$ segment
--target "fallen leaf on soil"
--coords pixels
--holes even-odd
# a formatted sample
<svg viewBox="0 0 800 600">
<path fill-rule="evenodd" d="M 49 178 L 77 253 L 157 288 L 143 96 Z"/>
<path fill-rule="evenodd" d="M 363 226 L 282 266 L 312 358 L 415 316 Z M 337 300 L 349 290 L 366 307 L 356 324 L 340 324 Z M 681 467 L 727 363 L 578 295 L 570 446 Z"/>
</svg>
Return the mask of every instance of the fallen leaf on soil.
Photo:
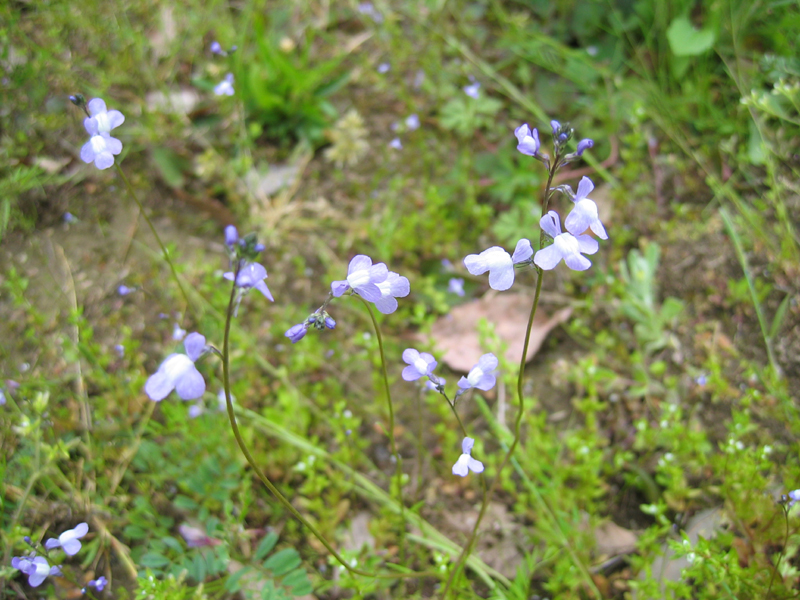
<svg viewBox="0 0 800 600">
<path fill-rule="evenodd" d="M 595 529 L 596 548 L 598 553 L 605 556 L 613 556 L 631 553 L 636 549 L 637 537 L 635 533 L 627 529 L 621 527 L 612 522 L 608 522 Z"/>
<path fill-rule="evenodd" d="M 478 330 L 478 322 L 484 318 L 493 325 L 497 336 L 508 345 L 506 358 L 513 362 L 519 362 L 524 342 L 526 324 L 530 313 L 532 298 L 522 294 L 502 294 L 488 293 L 478 300 L 467 303 L 455 308 L 447 315 L 438 319 L 431 330 L 429 339 L 422 335 L 417 337 L 422 344 L 432 344 L 437 350 L 445 352 L 442 359 L 454 371 L 468 372 L 485 352 L 481 345 Z M 549 332 L 556 326 L 566 321 L 573 310 L 568 307 L 558 311 L 549 317 L 539 309 L 533 323 L 526 361 L 530 361 L 537 352 Z"/>
</svg>

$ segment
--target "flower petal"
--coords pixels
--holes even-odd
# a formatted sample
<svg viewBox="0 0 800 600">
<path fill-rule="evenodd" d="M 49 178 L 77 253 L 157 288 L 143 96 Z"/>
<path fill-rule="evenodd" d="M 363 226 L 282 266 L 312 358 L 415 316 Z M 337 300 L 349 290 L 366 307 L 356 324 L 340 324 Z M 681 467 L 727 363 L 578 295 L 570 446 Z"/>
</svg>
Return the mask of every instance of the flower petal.
<svg viewBox="0 0 800 600">
<path fill-rule="evenodd" d="M 408 365 L 403 369 L 402 374 L 402 378 L 406 381 L 415 381 L 423 376 L 414 365 Z"/>
<path fill-rule="evenodd" d="M 390 296 L 383 296 L 375 302 L 376 307 L 381 313 L 386 314 L 392 314 L 397 310 L 398 306 L 398 302 L 394 297 Z"/>
<path fill-rule="evenodd" d="M 113 111 L 108 111 L 108 116 L 111 130 L 121 125 L 125 121 L 125 117 L 120 111 L 116 110 L 111 110 Z"/>
<path fill-rule="evenodd" d="M 403 361 L 411 365 L 418 359 L 421 357 L 420 352 L 413 348 L 409 348 L 403 351 L 402 356 Z"/>
<path fill-rule="evenodd" d="M 346 291 L 350 288 L 350 284 L 345 280 L 331 282 L 331 291 L 333 296 L 338 298 Z"/>
<path fill-rule="evenodd" d="M 268 299 L 274 303 L 274 299 L 266 283 L 262 280 L 262 281 L 258 282 L 254 287 L 264 295 Z"/>
<path fill-rule="evenodd" d="M 81 542 L 76 538 L 69 538 L 71 539 L 64 540 L 61 545 L 65 553 L 70 556 L 77 554 L 81 547 Z M 48 569 L 49 572 L 49 566 Z"/>
<path fill-rule="evenodd" d="M 557 212 L 551 210 L 540 219 L 540 228 L 553 238 L 554 238 L 561 234 L 560 218 Z"/>
<path fill-rule="evenodd" d="M 194 400 L 201 397 L 204 394 L 206 386 L 202 375 L 193 365 L 192 368 L 183 373 L 176 383 L 176 392 L 182 400 Z"/>
<path fill-rule="evenodd" d="M 483 463 L 469 456 L 468 464 L 468 468 L 475 473 L 481 473 L 484 471 L 484 467 Z"/>
<path fill-rule="evenodd" d="M 348 268 L 348 275 L 352 274 L 353 272 L 370 268 L 372 265 L 372 260 L 369 256 L 363 255 L 356 255 L 350 262 Z"/>
<path fill-rule="evenodd" d="M 462 441 L 462 453 L 466 454 L 470 454 L 472 449 L 474 446 L 474 439 L 469 437 L 464 437 Z"/>
<path fill-rule="evenodd" d="M 575 199 L 575 203 L 587 197 L 590 192 L 594 189 L 594 184 L 588 177 L 584 176 L 579 182 Z"/>
<path fill-rule="evenodd" d="M 590 268 L 592 264 L 591 261 L 580 254 L 574 254 L 576 255 L 571 255 L 564 258 L 566 264 L 570 269 L 578 271 L 584 271 Z"/>
<path fill-rule="evenodd" d="M 513 265 L 512 263 L 507 266 L 503 266 L 495 267 L 491 270 L 489 278 L 489 284 L 491 288 L 500 291 L 508 290 L 513 285 L 515 278 L 515 273 Z"/>
<path fill-rule="evenodd" d="M 464 264 L 471 275 L 480 275 L 489 270 L 489 266 L 483 256 L 478 254 L 471 254 L 464 258 Z"/>
<path fill-rule="evenodd" d="M 95 165 L 98 169 L 103 170 L 111 167 L 114 163 L 114 156 L 110 152 L 106 151 L 99 154 L 95 156 Z"/>
<path fill-rule="evenodd" d="M 144 389 L 147 396 L 153 401 L 157 402 L 162 400 L 170 394 L 174 388 L 174 385 L 170 378 L 165 371 L 159 370 L 148 378 Z"/>
<path fill-rule="evenodd" d="M 206 345 L 206 339 L 203 335 L 196 332 L 192 332 L 184 339 L 184 346 L 187 355 L 192 362 L 196 361 L 201 356 Z"/>
<path fill-rule="evenodd" d="M 534 263 L 543 270 L 551 270 L 555 268 L 562 259 L 562 256 L 554 244 L 537 251 L 534 257 Z"/>
<path fill-rule="evenodd" d="M 468 454 L 462 454 L 452 468 L 452 473 L 462 477 L 466 477 L 468 473 L 468 468 L 470 457 Z"/>
<path fill-rule="evenodd" d="M 523 238 L 518 241 L 512 257 L 512 263 L 516 264 L 528 260 L 534 254 L 529 239 Z"/>
<path fill-rule="evenodd" d="M 361 297 L 368 301 L 377 303 L 376 302 L 382 298 L 381 292 L 378 286 L 374 283 L 366 283 L 368 284 L 361 285 L 354 289 Z"/>
<path fill-rule="evenodd" d="M 103 99 L 99 98 L 94 98 L 87 103 L 87 108 L 90 115 L 93 116 L 97 115 L 99 113 L 103 113 L 107 112 L 107 108 L 106 104 Z"/>
<path fill-rule="evenodd" d="M 595 239 L 590 236 L 586 235 L 579 235 L 574 238 L 577 240 L 579 248 L 581 253 L 586 254 L 594 254 L 598 251 L 599 247 L 599 243 Z"/>
<path fill-rule="evenodd" d="M 95 160 L 95 153 L 91 141 L 89 141 L 83 145 L 81 149 L 80 156 L 81 160 L 88 164 Z"/>
</svg>

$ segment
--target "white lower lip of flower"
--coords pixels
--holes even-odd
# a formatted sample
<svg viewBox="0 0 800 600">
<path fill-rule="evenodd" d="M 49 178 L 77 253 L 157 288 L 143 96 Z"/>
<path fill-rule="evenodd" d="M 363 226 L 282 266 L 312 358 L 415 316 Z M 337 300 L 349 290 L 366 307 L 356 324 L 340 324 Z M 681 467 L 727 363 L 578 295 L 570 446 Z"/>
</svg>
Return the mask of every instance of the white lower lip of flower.
<svg viewBox="0 0 800 600">
<path fill-rule="evenodd" d="M 180 378 L 186 371 L 193 367 L 193 362 L 185 354 L 176 354 L 166 362 L 164 366 L 168 379 L 173 382 Z"/>
<path fill-rule="evenodd" d="M 364 270 L 365 271 L 359 271 L 348 276 L 347 279 L 348 282 L 352 288 L 357 288 L 366 284 L 370 282 L 370 277 L 368 271 Z"/>
<path fill-rule="evenodd" d="M 554 244 L 563 257 L 580 253 L 580 248 L 577 240 L 571 233 L 563 233 L 554 238 Z"/>
<path fill-rule="evenodd" d="M 101 135 L 96 135 L 91 137 L 90 142 L 93 150 L 95 154 L 100 154 L 107 151 L 107 147 L 105 139 Z"/>
<path fill-rule="evenodd" d="M 109 133 L 111 129 L 110 122 L 107 112 L 105 113 L 100 113 L 94 116 L 99 132 L 104 133 L 102 132 Z"/>
<path fill-rule="evenodd" d="M 468 374 L 467 379 L 471 385 L 475 386 L 480 380 L 484 375 L 483 371 L 479 368 L 475 368 Z"/>
<path fill-rule="evenodd" d="M 420 373 L 427 373 L 428 369 L 428 364 L 423 358 L 418 358 L 414 363 L 414 367 Z"/>
</svg>

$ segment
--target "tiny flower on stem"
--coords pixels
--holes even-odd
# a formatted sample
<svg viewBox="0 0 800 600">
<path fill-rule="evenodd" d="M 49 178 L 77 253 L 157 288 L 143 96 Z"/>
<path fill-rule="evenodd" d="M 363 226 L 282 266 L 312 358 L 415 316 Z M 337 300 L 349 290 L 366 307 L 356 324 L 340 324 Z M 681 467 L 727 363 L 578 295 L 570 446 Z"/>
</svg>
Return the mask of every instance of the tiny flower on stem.
<svg viewBox="0 0 800 600">
<path fill-rule="evenodd" d="M 540 146 L 538 130 L 535 127 L 532 131 L 527 124 L 523 124 L 515 129 L 515 135 L 518 140 L 518 144 L 517 149 L 520 153 L 531 156 L 537 156 Z"/>
<path fill-rule="evenodd" d="M 405 120 L 405 125 L 409 131 L 414 131 L 420 127 L 420 120 L 417 114 L 415 113 L 408 116 Z"/>
<path fill-rule="evenodd" d="M 462 297 L 465 295 L 464 286 L 464 280 L 461 278 L 451 278 L 448 283 L 448 291 Z"/>
<path fill-rule="evenodd" d="M 61 569 L 57 566 L 50 567 L 49 563 L 45 557 L 38 556 L 34 557 L 13 557 L 10 565 L 28 576 L 28 582 L 31 587 L 37 587 L 45 580 L 47 576 L 54 576 L 61 575 Z"/>
<path fill-rule="evenodd" d="M 787 507 L 790 508 L 800 501 L 800 489 L 790 491 L 787 495 L 789 499 Z"/>
<path fill-rule="evenodd" d="M 365 255 L 356 255 L 349 263 L 347 280 L 333 281 L 330 289 L 334 297 L 340 297 L 347 289 L 352 289 L 367 301 L 377 302 L 383 298 L 382 290 L 377 284 L 385 282 L 389 275 L 388 269 L 384 263 L 372 264 L 372 259 Z"/>
<path fill-rule="evenodd" d="M 114 156 L 120 154 L 122 150 L 122 143 L 117 139 L 110 136 L 110 131 L 123 123 L 125 119 L 121 112 L 116 110 L 108 111 L 105 102 L 99 98 L 95 98 L 88 103 L 86 107 L 90 116 L 84 118 L 84 127 L 90 135 L 90 139 L 81 149 L 80 157 L 87 164 L 93 162 L 97 168 L 103 170 L 111 167 L 114 163 Z"/>
<path fill-rule="evenodd" d="M 232 73 L 228 73 L 223 80 L 214 87 L 214 94 L 220 96 L 224 95 L 229 96 L 234 95 L 234 90 L 233 85 L 234 81 L 234 77 Z"/>
<path fill-rule="evenodd" d="M 554 239 L 552 244 L 536 252 L 534 259 L 534 263 L 543 270 L 553 270 L 563 258 L 569 268 L 579 271 L 587 270 L 592 264 L 590 260 L 581 255 L 597 253 L 599 246 L 597 240 L 587 235 L 574 235 L 568 232 L 562 233 L 558 214 L 554 211 L 550 211 L 540 219 L 540 227 Z"/>
<path fill-rule="evenodd" d="M 471 457 L 471 451 L 474 445 L 474 439 L 466 436 L 462 441 L 462 453 L 452 468 L 452 473 L 465 478 L 470 470 L 476 473 L 482 473 L 484 469 L 484 465 L 479 461 Z"/>
<path fill-rule="evenodd" d="M 402 355 L 403 360 L 408 365 L 403 369 L 402 378 L 406 381 L 415 381 L 423 377 L 431 377 L 433 372 L 437 365 L 435 358 L 429 353 L 421 353 L 415 349 L 409 348 L 404 351 Z"/>
<path fill-rule="evenodd" d="M 401 150 L 403 147 L 401 140 L 398 138 L 393 138 L 389 144 L 389 146 L 393 149 L 397 150 Z"/>
<path fill-rule="evenodd" d="M 206 347 L 206 338 L 194 331 L 185 338 L 184 343 L 186 354 L 172 354 L 163 361 L 157 372 L 149 377 L 145 386 L 145 392 L 150 399 L 157 402 L 163 400 L 174 390 L 182 400 L 194 400 L 201 397 L 205 391 L 205 382 L 202 375 L 196 368 L 194 363 L 203 353 Z"/>
<path fill-rule="evenodd" d="M 494 371 L 498 366 L 499 362 L 495 355 L 491 353 L 487 353 L 480 357 L 479 361 L 470 371 L 466 377 L 462 376 L 458 383 L 459 390 L 456 395 L 464 393 L 469 389 L 476 388 L 485 391 L 490 390 L 496 384 L 496 377 Z"/>
<path fill-rule="evenodd" d="M 243 290 L 247 290 L 254 288 L 261 292 L 267 299 L 274 302 L 274 299 L 264 280 L 268 277 L 266 269 L 258 263 L 249 263 L 241 268 L 237 276 L 235 285 Z M 230 281 L 234 280 L 234 272 L 225 272 L 222 277 Z"/>
<path fill-rule="evenodd" d="M 579 182 L 576 195 L 573 199 L 575 206 L 565 220 L 565 229 L 574 235 L 578 235 L 583 234 L 588 228 L 601 239 L 606 240 L 608 236 L 604 227 L 599 218 L 597 204 L 586 196 L 595 188 L 590 178 L 584 176 Z"/>
<path fill-rule="evenodd" d="M 509 255 L 504 249 L 498 246 L 492 247 L 478 254 L 467 255 L 464 260 L 464 265 L 472 275 L 480 275 L 489 270 L 489 284 L 491 288 L 500 291 L 505 291 L 513 285 L 515 277 L 514 265 L 529 260 L 533 252 L 529 240 L 524 238 L 519 240 L 513 256 Z"/>
<path fill-rule="evenodd" d="M 97 592 L 102 592 L 108 582 L 105 576 L 101 576 L 101 577 L 95 580 L 95 579 L 90 580 L 86 586 L 95 588 Z"/>
<path fill-rule="evenodd" d="M 289 338 L 292 343 L 295 344 L 304 338 L 308 330 L 308 326 L 307 323 L 301 323 L 293 326 L 285 332 L 285 337 Z"/>
<path fill-rule="evenodd" d="M 593 147 L 594 143 L 592 139 L 587 138 L 579 141 L 577 145 L 577 150 L 575 154 L 578 156 L 582 156 L 583 152 L 588 149 Z"/>
<path fill-rule="evenodd" d="M 474 99 L 479 99 L 481 85 L 479 82 L 475 81 L 469 85 L 463 87 L 463 90 L 466 95 Z"/>
<path fill-rule="evenodd" d="M 70 556 L 74 556 L 80 550 L 81 546 L 79 539 L 85 536 L 88 532 L 88 524 L 84 522 L 79 524 L 73 529 L 68 530 L 59 535 L 58 539 L 54 538 L 48 539 L 45 544 L 45 548 L 49 550 L 60 547 Z"/>
</svg>

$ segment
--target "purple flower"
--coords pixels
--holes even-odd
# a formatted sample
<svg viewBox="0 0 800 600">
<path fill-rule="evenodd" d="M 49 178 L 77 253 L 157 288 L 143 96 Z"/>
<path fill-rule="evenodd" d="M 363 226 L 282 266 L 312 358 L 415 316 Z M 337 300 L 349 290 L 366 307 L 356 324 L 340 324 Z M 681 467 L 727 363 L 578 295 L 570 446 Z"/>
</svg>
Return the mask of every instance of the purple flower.
<svg viewBox="0 0 800 600">
<path fill-rule="evenodd" d="M 225 54 L 219 42 L 215 40 L 210 45 L 210 50 L 212 54 L 223 56 Z"/>
<path fill-rule="evenodd" d="M 127 286 L 123 284 L 120 284 L 117 289 L 117 293 L 121 296 L 126 296 L 134 292 L 136 288 L 132 288 Z"/>
<path fill-rule="evenodd" d="M 387 73 L 390 69 L 391 68 L 390 63 L 386 62 L 383 62 L 378 65 L 377 69 L 378 73 L 383 74 Z"/>
<path fill-rule="evenodd" d="M 466 95 L 472 98 L 477 99 L 479 96 L 479 91 L 481 87 L 481 83 L 475 81 L 468 85 L 463 87 L 463 90 Z"/>
<path fill-rule="evenodd" d="M 340 297 L 347 289 L 352 289 L 368 302 L 377 302 L 383 298 L 382 290 L 376 285 L 387 280 L 389 274 L 388 269 L 384 263 L 372 264 L 371 258 L 365 255 L 356 255 L 349 263 L 347 280 L 331 282 L 331 291 L 334 297 Z"/>
<path fill-rule="evenodd" d="M 220 96 L 225 95 L 230 96 L 234 95 L 234 90 L 233 85 L 234 81 L 234 77 L 232 73 L 228 73 L 223 80 L 214 87 L 214 94 Z"/>
<path fill-rule="evenodd" d="M 204 412 L 204 408 L 203 403 L 199 402 L 194 404 L 189 408 L 188 415 L 190 419 L 198 418 Z"/>
<path fill-rule="evenodd" d="M 84 537 L 88 532 L 88 524 L 84 522 L 79 524 L 73 529 L 68 530 L 59 535 L 58 539 L 52 538 L 48 539 L 45 544 L 45 548 L 49 550 L 60 547 L 70 556 L 74 556 L 81 548 L 80 538 Z"/>
<path fill-rule="evenodd" d="M 305 323 L 301 323 L 293 326 L 285 332 L 285 337 L 289 338 L 292 343 L 294 344 L 298 342 L 305 337 L 309 326 Z"/>
<path fill-rule="evenodd" d="M 7 401 L 6 397 L 5 392 L 1 387 L 0 389 L 0 406 L 1 406 L 5 405 Z"/>
<path fill-rule="evenodd" d="M 540 219 L 540 227 L 553 238 L 553 244 L 539 250 L 534 257 L 534 263 L 543 270 L 553 270 L 563 258 L 569 268 L 580 271 L 588 270 L 592 263 L 581 254 L 595 254 L 599 247 L 597 240 L 587 235 L 574 235 L 568 232 L 562 234 L 558 214 L 554 211 L 550 211 Z"/>
<path fill-rule="evenodd" d="M 379 24 L 383 22 L 384 18 L 382 14 L 376 9 L 371 2 L 365 2 L 358 5 L 357 9 L 359 13 L 367 15 L 371 17 L 375 23 Z"/>
<path fill-rule="evenodd" d="M 790 491 L 787 495 L 789 499 L 788 506 L 789 509 L 795 504 L 800 501 L 800 489 Z"/>
<path fill-rule="evenodd" d="M 124 357 L 125 353 L 125 348 L 122 344 L 118 344 L 114 346 L 114 349 L 120 358 Z"/>
<path fill-rule="evenodd" d="M 236 286 L 246 290 L 253 288 L 258 290 L 268 299 L 274 302 L 274 299 L 264 280 L 268 277 L 265 267 L 257 263 L 250 263 L 241 268 L 236 279 Z M 222 276 L 229 281 L 233 281 L 234 277 L 234 272 L 226 272 Z"/>
<path fill-rule="evenodd" d="M 551 122 L 550 123 L 553 135 L 556 136 L 558 135 L 561 128 L 561 126 L 559 122 L 555 120 L 551 120 Z"/>
<path fill-rule="evenodd" d="M 608 237 L 605 229 L 598 215 L 598 209 L 596 203 L 587 197 L 590 192 L 594 189 L 594 185 L 589 178 L 584 176 L 578 184 L 577 193 L 574 198 L 575 206 L 565 220 L 565 229 L 574 235 L 579 235 L 589 229 L 601 239 L 606 240 Z"/>
<path fill-rule="evenodd" d="M 533 253 L 529 240 L 524 238 L 519 240 L 513 256 L 509 255 L 504 249 L 498 246 L 492 247 L 478 254 L 467 255 L 464 260 L 464 264 L 472 275 L 480 275 L 489 270 L 489 284 L 491 288 L 500 291 L 508 290 L 513 284 L 515 278 L 514 265 L 528 260 Z"/>
<path fill-rule="evenodd" d="M 149 377 L 145 386 L 145 392 L 150 399 L 159 402 L 175 390 L 180 398 L 184 400 L 194 400 L 201 397 L 205 391 L 205 382 L 201 374 L 194 365 L 195 361 L 204 353 L 206 339 L 201 334 L 194 332 L 188 335 L 184 341 L 186 354 L 172 354 L 163 361 L 157 372 Z"/>
<path fill-rule="evenodd" d="M 12 567 L 29 576 L 28 582 L 31 587 L 37 587 L 44 581 L 47 576 L 61 575 L 61 569 L 57 566 L 51 567 L 44 557 L 36 556 L 38 557 L 13 557 L 11 563 Z"/>
<path fill-rule="evenodd" d="M 401 140 L 398 138 L 393 138 L 389 144 L 389 147 L 397 150 L 401 150 L 403 148 Z"/>
<path fill-rule="evenodd" d="M 405 125 L 409 131 L 414 131 L 420 127 L 420 121 L 418 115 L 415 113 L 408 116 L 405 120 Z"/>
<path fill-rule="evenodd" d="M 405 277 L 393 272 L 389 272 L 386 279 L 382 282 L 378 283 L 377 286 L 381 294 L 381 298 L 375 301 L 376 307 L 382 314 L 390 314 L 396 311 L 398 307 L 397 297 L 407 297 L 410 291 L 409 280 Z"/>
<path fill-rule="evenodd" d="M 87 584 L 87 586 L 95 588 L 98 592 L 102 592 L 108 582 L 104 575 L 96 580 L 90 580 Z"/>
<path fill-rule="evenodd" d="M 225 235 L 225 243 L 229 248 L 233 248 L 237 244 L 239 240 L 238 232 L 235 226 L 231 225 L 226 226 L 224 231 Z"/>
<path fill-rule="evenodd" d="M 467 389 L 476 388 L 485 391 L 490 390 L 496 384 L 496 378 L 494 371 L 498 366 L 499 362 L 493 353 L 487 353 L 480 357 L 479 361 L 470 371 L 466 377 L 462 376 L 458 383 L 459 390 L 458 394 L 464 393 Z"/>
<path fill-rule="evenodd" d="M 66 212 L 62 217 L 65 223 L 72 224 L 78 221 L 78 219 L 73 215 L 69 212 Z"/>
<path fill-rule="evenodd" d="M 533 156 L 537 156 L 540 146 L 538 130 L 535 127 L 532 131 L 527 124 L 523 124 L 515 129 L 515 135 L 518 140 L 517 150 L 526 155 Z"/>
<path fill-rule="evenodd" d="M 429 353 L 421 353 L 414 349 L 410 348 L 404 351 L 402 355 L 403 360 L 407 365 L 402 372 L 402 378 L 406 381 L 415 381 L 423 377 L 430 377 L 437 364 L 435 358 Z"/>
<path fill-rule="evenodd" d="M 469 470 L 473 471 L 475 473 L 482 473 L 484 469 L 484 465 L 479 461 L 471 457 L 471 451 L 474 445 L 474 438 L 465 437 L 462 441 L 462 453 L 452 468 L 452 474 L 466 477 Z"/>
<path fill-rule="evenodd" d="M 593 147 L 594 143 L 592 139 L 587 138 L 579 141 L 577 147 L 576 155 L 581 156 L 585 150 Z"/>
<path fill-rule="evenodd" d="M 443 388 L 446 383 L 446 379 L 441 377 L 437 377 L 435 383 L 432 379 L 425 382 L 424 387 L 427 391 L 439 391 L 440 386 Z"/>
<path fill-rule="evenodd" d="M 88 103 L 87 108 L 90 116 L 84 119 L 84 127 L 90 135 L 90 139 L 81 149 L 80 157 L 86 164 L 94 162 L 96 167 L 102 170 L 111 167 L 114 163 L 114 155 L 120 154 L 123 146 L 119 140 L 110 136 L 110 131 L 123 123 L 125 119 L 121 112 L 116 110 L 107 111 L 105 102 L 99 98 L 95 98 Z"/>
<path fill-rule="evenodd" d="M 462 297 L 465 295 L 464 286 L 464 280 L 461 278 L 450 278 L 448 285 L 448 291 Z"/>
</svg>

